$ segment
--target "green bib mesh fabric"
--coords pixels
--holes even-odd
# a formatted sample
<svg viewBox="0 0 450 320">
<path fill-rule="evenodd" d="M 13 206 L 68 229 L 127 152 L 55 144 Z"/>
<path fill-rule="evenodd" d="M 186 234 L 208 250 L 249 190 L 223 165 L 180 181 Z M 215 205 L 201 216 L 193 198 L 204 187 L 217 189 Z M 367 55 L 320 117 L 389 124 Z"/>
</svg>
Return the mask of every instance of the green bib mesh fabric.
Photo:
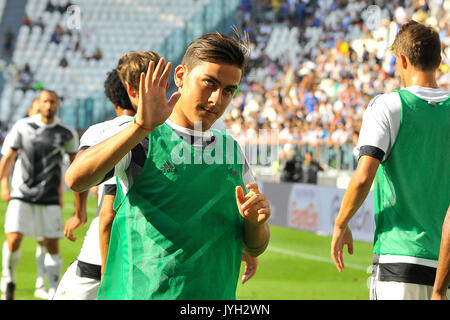
<svg viewBox="0 0 450 320">
<path fill-rule="evenodd" d="M 401 123 L 397 138 L 390 154 L 378 169 L 374 187 L 375 224 L 374 253 L 380 254 L 403 255 L 438 260 L 442 225 L 448 207 L 450 203 L 450 99 L 441 102 L 433 105 L 419 98 L 406 90 L 399 90 L 402 107 Z"/>
<path fill-rule="evenodd" d="M 238 211 L 235 196 L 235 188 L 238 184 L 244 187 L 242 179 L 242 158 L 237 145 L 232 138 L 223 133 L 215 132 L 218 139 L 216 148 L 212 151 L 195 149 L 176 135 L 170 127 L 164 123 L 149 134 L 149 152 L 143 170 L 134 184 L 126 195 L 119 197 L 115 205 L 117 213 L 113 224 L 109 249 L 105 271 L 97 299 L 234 299 L 239 274 L 243 244 L 243 220 Z M 202 156 L 207 160 L 216 159 L 219 164 L 198 161 Z M 218 147 L 227 146 L 226 153 Z"/>
</svg>

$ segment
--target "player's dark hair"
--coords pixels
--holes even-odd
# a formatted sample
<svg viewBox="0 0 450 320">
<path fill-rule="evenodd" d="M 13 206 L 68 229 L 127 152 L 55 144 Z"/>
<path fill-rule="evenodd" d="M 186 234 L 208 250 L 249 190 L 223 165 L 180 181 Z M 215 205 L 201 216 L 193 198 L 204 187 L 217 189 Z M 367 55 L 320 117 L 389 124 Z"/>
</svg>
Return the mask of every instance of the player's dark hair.
<svg viewBox="0 0 450 320">
<path fill-rule="evenodd" d="M 122 83 L 118 73 L 116 69 L 114 69 L 106 75 L 107 77 L 104 83 L 104 88 L 105 96 L 111 101 L 113 105 L 117 106 L 123 109 L 134 110 L 126 90 Z"/>
<path fill-rule="evenodd" d="M 441 44 L 438 32 L 432 28 L 419 23 L 411 19 L 407 24 L 402 25 L 390 49 L 396 54 L 401 54 L 405 55 L 416 69 L 420 71 L 428 71 L 436 69 L 439 65 L 441 60 Z"/>
<path fill-rule="evenodd" d="M 126 89 L 126 83 L 128 83 L 135 91 L 139 92 L 140 75 L 147 72 L 150 61 L 154 61 L 156 66 L 160 59 L 160 56 L 156 52 L 152 51 L 140 52 L 142 51 L 131 51 L 122 55 L 119 60 L 118 65 L 116 69 L 123 84 Z"/>
<path fill-rule="evenodd" d="M 239 67 L 244 72 L 246 66 L 249 58 L 249 43 L 248 36 L 241 37 L 235 28 L 234 33 L 234 38 L 225 34 L 217 32 L 204 34 L 204 35 L 190 43 L 186 51 L 182 60 L 182 64 L 186 66 L 190 70 L 200 63 L 204 62 L 223 63 Z"/>
</svg>

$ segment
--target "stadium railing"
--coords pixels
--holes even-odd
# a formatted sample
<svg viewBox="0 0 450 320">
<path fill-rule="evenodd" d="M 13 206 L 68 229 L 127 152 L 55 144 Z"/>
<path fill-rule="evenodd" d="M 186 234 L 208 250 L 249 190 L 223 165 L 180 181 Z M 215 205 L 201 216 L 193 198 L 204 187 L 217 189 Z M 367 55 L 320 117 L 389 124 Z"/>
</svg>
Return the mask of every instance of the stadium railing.
<svg viewBox="0 0 450 320">
<path fill-rule="evenodd" d="M 275 163 L 283 164 L 283 160 L 280 156 L 281 152 L 290 149 L 296 150 L 296 158 L 300 161 L 302 160 L 306 152 L 312 152 L 314 161 L 315 159 L 327 169 L 332 169 L 340 171 L 352 171 L 356 169 L 357 161 L 357 157 L 354 153 L 354 147 L 352 143 L 346 143 L 338 146 L 325 143 L 319 143 L 314 145 L 302 144 L 304 145 L 292 144 L 277 144 L 255 143 L 251 143 L 247 144 L 241 145 L 246 158 L 251 165 L 271 167 Z"/>
</svg>

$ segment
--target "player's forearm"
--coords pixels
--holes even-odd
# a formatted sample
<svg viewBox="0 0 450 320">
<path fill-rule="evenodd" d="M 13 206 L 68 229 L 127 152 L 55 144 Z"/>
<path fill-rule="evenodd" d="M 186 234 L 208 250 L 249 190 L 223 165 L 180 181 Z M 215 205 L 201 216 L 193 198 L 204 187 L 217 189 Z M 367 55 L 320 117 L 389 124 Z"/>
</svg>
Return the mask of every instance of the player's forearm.
<svg viewBox="0 0 450 320">
<path fill-rule="evenodd" d="M 337 217 L 335 221 L 335 227 L 344 229 L 365 200 L 369 192 L 375 176 L 379 163 L 379 161 L 369 157 L 364 157 L 360 162 L 351 179 L 345 194 Z"/>
<path fill-rule="evenodd" d="M 111 233 L 112 226 L 115 215 L 115 212 L 110 212 L 108 213 L 104 212 L 100 212 L 99 221 L 99 235 L 100 247 L 101 259 L 102 263 L 101 270 L 102 276 L 104 271 L 108 252 Z"/>
<path fill-rule="evenodd" d="M 442 232 L 441 244 L 440 248 L 438 264 L 435 281 L 433 289 L 433 296 L 439 295 L 437 296 L 446 297 L 447 289 L 450 283 L 450 220 L 450 214 L 448 212 L 443 225 Z"/>
<path fill-rule="evenodd" d="M 75 198 L 75 215 L 78 219 L 84 223 L 87 221 L 87 202 L 88 198 L 89 190 L 81 192 L 74 192 Z"/>
<path fill-rule="evenodd" d="M 345 194 L 341 205 L 340 210 L 335 222 L 335 226 L 338 227 L 345 228 L 348 224 L 351 219 L 360 207 L 369 193 L 372 182 L 363 182 L 351 179 L 354 181 L 350 181 L 349 185 Z"/>
<path fill-rule="evenodd" d="M 263 253 L 267 247 L 270 237 L 270 231 L 269 227 L 267 223 L 259 224 L 253 224 L 247 221 L 244 221 L 244 250 L 251 256 L 255 257 Z"/>
<path fill-rule="evenodd" d="M 13 166 L 17 153 L 13 151 L 11 151 L 3 157 L 0 161 L 0 179 L 1 181 L 5 180 L 8 181 L 9 176 Z"/>
<path fill-rule="evenodd" d="M 111 171 L 118 162 L 142 140 L 147 136 L 149 132 L 144 130 L 132 123 L 124 130 L 99 144 L 85 150 L 81 155 L 77 156 L 68 169 L 65 176 L 65 181 L 69 188 L 75 191 L 80 192 L 84 191 L 102 182 L 107 173 Z"/>
<path fill-rule="evenodd" d="M 1 189 L 4 190 L 8 190 L 9 192 L 9 181 L 7 177 L 3 177 L 1 180 L 0 185 L 1 185 Z"/>
</svg>

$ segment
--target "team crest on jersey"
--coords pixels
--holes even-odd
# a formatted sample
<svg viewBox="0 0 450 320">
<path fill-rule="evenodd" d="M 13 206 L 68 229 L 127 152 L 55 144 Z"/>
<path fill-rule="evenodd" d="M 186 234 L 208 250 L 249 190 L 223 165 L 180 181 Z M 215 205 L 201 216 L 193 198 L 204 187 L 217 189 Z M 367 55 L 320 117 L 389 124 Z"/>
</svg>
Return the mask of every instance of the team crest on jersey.
<svg viewBox="0 0 450 320">
<path fill-rule="evenodd" d="M 173 173 L 177 172 L 177 170 L 170 161 L 166 161 L 166 163 L 159 169 L 159 173 Z"/>
</svg>

